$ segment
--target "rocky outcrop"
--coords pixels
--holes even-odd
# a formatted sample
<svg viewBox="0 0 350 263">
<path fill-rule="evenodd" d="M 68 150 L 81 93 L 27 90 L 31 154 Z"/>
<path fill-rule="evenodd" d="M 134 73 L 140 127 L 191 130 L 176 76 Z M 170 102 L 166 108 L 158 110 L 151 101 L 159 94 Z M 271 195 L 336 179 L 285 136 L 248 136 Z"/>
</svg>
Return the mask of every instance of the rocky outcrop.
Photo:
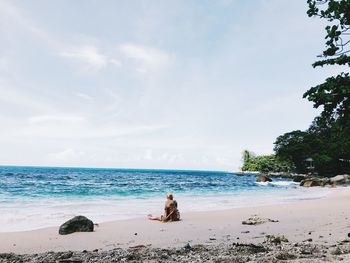
<svg viewBox="0 0 350 263">
<path fill-rule="evenodd" d="M 300 182 L 306 178 L 308 176 L 305 174 L 301 174 L 285 172 L 270 172 L 266 175 L 270 178 L 279 178 L 290 179 L 294 181 L 295 182 Z"/>
<path fill-rule="evenodd" d="M 93 232 L 94 230 L 94 226 L 93 222 L 84 216 L 77 216 L 69 220 L 60 226 L 59 230 L 59 234 L 61 235 L 65 235 L 70 234 L 76 232 Z"/>
<path fill-rule="evenodd" d="M 334 187 L 337 185 L 343 185 L 350 184 L 350 175 L 344 174 L 346 175 L 338 175 L 330 178 L 324 177 L 326 178 L 311 177 L 313 178 L 306 178 L 300 182 L 300 186 L 308 187 L 319 186 L 323 187 L 324 186 L 330 186 Z"/>
<path fill-rule="evenodd" d="M 262 175 L 258 176 L 258 177 L 256 181 L 257 182 L 272 182 L 272 179 L 265 175 Z"/>
<path fill-rule="evenodd" d="M 318 178 L 309 178 L 305 179 L 300 182 L 300 186 L 308 187 L 321 186 L 320 181 Z"/>
<path fill-rule="evenodd" d="M 298 182 L 299 183 L 304 180 L 305 180 L 306 176 L 304 175 L 296 175 L 291 178 L 293 178 L 293 182 Z"/>
<path fill-rule="evenodd" d="M 332 184 L 339 184 L 337 185 L 345 184 L 349 184 L 350 182 L 350 175 L 345 174 L 343 175 L 339 175 L 332 177 L 329 179 Z"/>
</svg>

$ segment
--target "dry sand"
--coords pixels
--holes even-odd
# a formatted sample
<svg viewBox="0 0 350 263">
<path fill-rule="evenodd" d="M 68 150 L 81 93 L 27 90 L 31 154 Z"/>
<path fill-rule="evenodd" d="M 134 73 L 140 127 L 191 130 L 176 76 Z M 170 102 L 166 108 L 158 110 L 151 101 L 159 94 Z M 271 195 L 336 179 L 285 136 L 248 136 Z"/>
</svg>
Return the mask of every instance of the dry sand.
<svg viewBox="0 0 350 263">
<path fill-rule="evenodd" d="M 335 188 L 330 195 L 324 199 L 310 200 L 305 200 L 287 204 L 263 206 L 251 208 L 240 208 L 222 211 L 200 212 L 186 213 L 182 214 L 182 221 L 170 223 L 161 223 L 157 221 L 150 221 L 145 218 L 111 222 L 99 224 L 92 233 L 76 233 L 64 236 L 58 235 L 58 227 L 49 228 L 31 231 L 6 233 L 0 233 L 0 253 L 11 252 L 20 254 L 31 253 L 38 253 L 50 251 L 77 251 L 98 249 L 103 250 L 110 250 L 118 247 L 125 248 L 140 245 L 150 245 L 161 248 L 172 247 L 182 247 L 188 243 L 192 246 L 196 244 L 217 244 L 237 242 L 252 243 L 257 244 L 263 242 L 267 234 L 284 235 L 292 242 L 300 242 L 311 238 L 313 243 L 329 245 L 348 238 L 350 231 L 350 188 Z M 257 225 L 243 225 L 242 221 L 256 215 L 261 218 L 276 220 L 279 222 L 268 222 Z"/>
</svg>

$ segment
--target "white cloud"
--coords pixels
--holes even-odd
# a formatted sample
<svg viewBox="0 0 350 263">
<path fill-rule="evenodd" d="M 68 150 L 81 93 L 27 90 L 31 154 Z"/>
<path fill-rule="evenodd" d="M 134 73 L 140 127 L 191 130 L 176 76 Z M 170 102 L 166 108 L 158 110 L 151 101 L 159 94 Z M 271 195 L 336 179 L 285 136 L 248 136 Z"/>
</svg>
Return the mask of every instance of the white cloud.
<svg viewBox="0 0 350 263">
<path fill-rule="evenodd" d="M 82 47 L 61 52 L 60 51 L 60 56 L 79 61 L 86 65 L 87 69 L 101 70 L 102 69 L 106 67 L 108 63 L 108 58 L 104 55 L 102 55 L 96 47 L 92 46 L 84 46 Z"/>
<path fill-rule="evenodd" d="M 70 161 L 78 159 L 84 156 L 85 154 L 85 152 L 84 151 L 80 151 L 70 148 L 68 148 L 61 151 L 57 153 L 54 153 L 50 155 L 51 159 L 58 160 L 56 161 L 61 161 L 70 162 Z"/>
<path fill-rule="evenodd" d="M 86 101 L 93 102 L 94 102 L 94 98 L 87 94 L 78 92 L 74 94 L 76 95 L 76 96 Z"/>
<path fill-rule="evenodd" d="M 8 60 L 5 58 L 0 57 L 0 72 L 4 70 L 8 69 L 9 65 Z"/>
<path fill-rule="evenodd" d="M 152 149 L 147 149 L 145 153 L 145 154 L 144 158 L 148 160 L 152 160 L 153 158 L 153 153 Z"/>
<path fill-rule="evenodd" d="M 36 110 L 45 111 L 51 111 L 52 107 L 49 103 L 39 96 L 35 96 L 37 95 L 29 92 L 30 87 L 23 82 L 20 82 L 20 80 L 10 81 L 0 76 L 0 102 L 3 104 L 8 104 L 12 108 L 12 112 L 16 112 L 20 110 L 26 111 L 26 113 L 29 111 L 38 111 Z"/>
<path fill-rule="evenodd" d="M 122 62 L 119 60 L 114 58 L 110 58 L 109 60 L 109 64 L 110 63 L 114 65 L 119 67 L 122 66 Z"/>
<path fill-rule="evenodd" d="M 164 51 L 163 50 L 132 43 L 126 43 L 118 46 L 119 50 L 125 57 L 125 58 L 133 60 L 136 64 L 136 70 L 142 73 L 146 73 L 149 71 L 162 69 L 170 64 L 174 56 Z"/>
<path fill-rule="evenodd" d="M 24 126 L 22 129 L 12 133 L 10 137 L 23 138 L 31 137 L 36 138 L 57 139 L 78 140 L 101 139 L 108 139 L 121 137 L 138 136 L 156 132 L 164 129 L 168 127 L 167 125 L 139 125 L 117 124 L 98 126 L 100 125 L 92 125 L 84 116 L 64 115 L 40 115 L 36 116 L 33 116 L 27 119 L 28 123 L 32 125 Z"/>
<path fill-rule="evenodd" d="M 41 115 L 37 116 L 33 116 L 28 119 L 29 123 L 35 124 L 39 123 L 50 122 L 74 122 L 80 122 L 85 121 L 85 118 L 80 116 L 75 116 L 53 115 Z"/>
</svg>

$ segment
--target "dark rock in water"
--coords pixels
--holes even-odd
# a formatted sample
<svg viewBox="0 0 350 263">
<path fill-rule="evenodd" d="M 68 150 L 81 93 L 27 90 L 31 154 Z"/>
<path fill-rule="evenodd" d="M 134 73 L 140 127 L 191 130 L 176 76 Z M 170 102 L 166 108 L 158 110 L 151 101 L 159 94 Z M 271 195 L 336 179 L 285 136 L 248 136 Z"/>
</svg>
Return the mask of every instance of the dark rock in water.
<svg viewBox="0 0 350 263">
<path fill-rule="evenodd" d="M 321 184 L 319 179 L 315 178 L 307 178 L 309 179 L 302 180 L 300 184 L 300 186 L 309 187 L 320 186 Z"/>
<path fill-rule="evenodd" d="M 259 175 L 256 181 L 257 182 L 272 182 L 272 179 L 264 175 L 260 175 L 260 177 Z"/>
<path fill-rule="evenodd" d="M 293 177 L 293 182 L 300 182 L 304 180 L 305 178 L 305 176 L 303 175 L 297 175 Z"/>
<path fill-rule="evenodd" d="M 93 222 L 84 216 L 77 216 L 69 220 L 60 226 L 59 230 L 59 234 L 62 235 L 70 234 L 76 232 L 93 232 L 94 228 L 94 226 Z"/>
</svg>

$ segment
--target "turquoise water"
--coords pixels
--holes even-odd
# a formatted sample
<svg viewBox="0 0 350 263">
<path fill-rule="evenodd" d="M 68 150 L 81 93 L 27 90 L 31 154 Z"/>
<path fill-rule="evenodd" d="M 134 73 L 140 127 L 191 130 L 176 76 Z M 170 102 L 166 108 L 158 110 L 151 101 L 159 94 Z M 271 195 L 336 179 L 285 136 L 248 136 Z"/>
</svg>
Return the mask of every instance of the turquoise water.
<svg viewBox="0 0 350 263">
<path fill-rule="evenodd" d="M 149 213 L 161 213 L 165 194 L 170 191 L 174 193 L 182 211 L 198 211 L 227 209 L 237 207 L 287 202 L 304 198 L 318 198 L 326 193 L 317 191 L 306 191 L 294 183 L 283 179 L 275 179 L 273 183 L 263 184 L 255 183 L 256 175 L 237 176 L 232 173 L 222 172 L 167 170 L 108 169 L 73 168 L 31 167 L 16 167 L 2 166 L 0 170 L 0 210 L 2 215 L 0 219 L 0 232 L 24 230 L 58 225 L 72 216 L 79 214 L 84 214 L 99 222 L 131 218 L 143 216 Z"/>
<path fill-rule="evenodd" d="M 90 196 L 116 196 L 145 197 L 161 195 L 168 191 L 173 191 L 177 193 L 183 193 L 200 194 L 220 192 L 234 192 L 245 189 L 255 190 L 259 190 L 259 185 L 255 184 L 254 175 L 247 175 L 243 177 L 238 177 L 231 173 L 223 172 L 193 171 L 169 170 L 145 170 L 123 169 L 101 169 L 79 168 L 24 167 L 0 167 L 0 174 L 1 178 L 0 187 L 0 194 L 8 198 L 21 196 L 25 196 L 39 198 L 47 197 Z"/>
</svg>

